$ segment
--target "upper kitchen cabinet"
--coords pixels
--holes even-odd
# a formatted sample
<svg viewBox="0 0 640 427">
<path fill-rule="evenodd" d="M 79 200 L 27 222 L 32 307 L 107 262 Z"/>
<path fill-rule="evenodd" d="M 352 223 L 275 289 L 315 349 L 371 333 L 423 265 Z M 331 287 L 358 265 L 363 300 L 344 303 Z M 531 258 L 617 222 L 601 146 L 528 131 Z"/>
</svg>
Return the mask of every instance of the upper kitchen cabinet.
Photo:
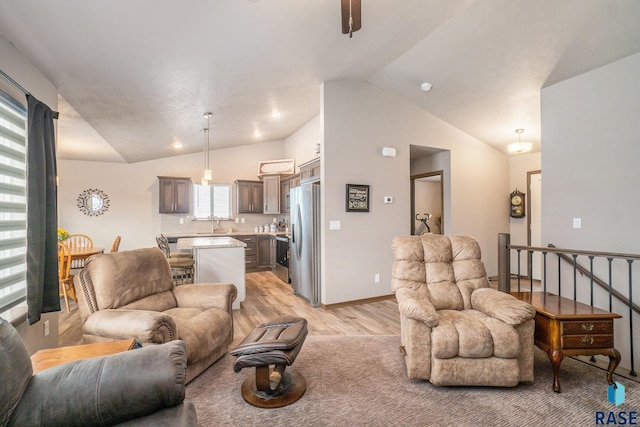
<svg viewBox="0 0 640 427">
<path fill-rule="evenodd" d="M 276 175 L 272 176 L 263 176 L 263 214 L 277 214 L 281 213 L 280 200 L 280 176 Z"/>
<path fill-rule="evenodd" d="M 159 214 L 185 214 L 189 213 L 190 205 L 190 188 L 192 183 L 190 178 L 170 177 L 158 176 L 159 182 Z"/>
<path fill-rule="evenodd" d="M 237 202 L 237 213 L 263 213 L 263 182 L 259 181 L 236 180 Z"/>
<path fill-rule="evenodd" d="M 296 187 L 300 185 L 300 178 L 298 174 L 296 174 L 281 180 L 280 192 L 281 202 L 280 208 L 282 213 L 290 213 L 290 198 L 289 193 L 290 189 Z"/>
<path fill-rule="evenodd" d="M 320 180 L 320 158 L 318 157 L 299 166 L 300 172 L 300 183 L 312 182 Z"/>
</svg>

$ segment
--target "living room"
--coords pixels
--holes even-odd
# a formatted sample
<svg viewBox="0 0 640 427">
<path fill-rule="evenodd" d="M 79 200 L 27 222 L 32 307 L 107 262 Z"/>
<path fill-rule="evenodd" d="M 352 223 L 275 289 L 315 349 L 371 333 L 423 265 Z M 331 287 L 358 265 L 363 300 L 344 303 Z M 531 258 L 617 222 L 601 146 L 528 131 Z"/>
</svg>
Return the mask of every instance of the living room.
<svg viewBox="0 0 640 427">
<path fill-rule="evenodd" d="M 640 74 L 640 57 L 637 50 L 551 84 L 534 88 L 539 99 L 540 125 L 531 125 L 531 134 L 540 133 L 545 148 L 540 152 L 512 158 L 477 138 L 367 79 L 355 80 L 329 80 L 319 84 L 318 113 L 282 139 L 212 150 L 212 168 L 220 182 L 231 183 L 236 179 L 256 179 L 257 161 L 295 158 L 298 165 L 314 157 L 316 143 L 321 140 L 323 199 L 322 303 L 334 304 L 390 295 L 391 260 L 390 245 L 393 237 L 410 233 L 409 145 L 421 145 L 450 151 L 451 157 L 445 177 L 446 234 L 474 235 L 479 241 L 489 276 L 497 272 L 497 234 L 511 230 L 513 242 L 527 243 L 521 221 L 510 219 L 505 206 L 508 194 L 515 188 L 525 188 L 526 171 L 544 170 L 542 242 L 564 247 L 632 253 L 640 253 L 637 241 L 638 228 L 634 213 L 640 202 L 634 195 L 639 172 L 635 160 L 638 156 L 640 82 L 635 77 Z M 200 180 L 203 153 L 194 153 L 134 163 L 121 163 L 59 159 L 59 215 L 62 228 L 94 235 L 98 246 L 108 247 L 117 233 L 123 236 L 122 250 L 153 246 L 156 233 L 180 231 L 179 218 L 157 214 L 157 175 L 184 176 Z M 55 110 L 62 90 L 6 39 L 0 39 L 0 68 Z M 98 188 L 108 194 L 112 202 L 108 214 L 92 218 L 84 216 L 76 207 L 77 195 L 87 188 Z M 373 192 L 370 213 L 345 213 L 344 188 L 347 183 L 368 184 Z M 203 108 L 194 107 L 193 126 L 197 132 L 202 125 Z M 398 149 L 396 158 L 381 157 L 380 148 L 390 146 Z M 41 325 L 31 334 L 25 324 L 20 331 L 40 342 Z M 628 39 L 638 41 L 638 30 L 622 25 Z M 570 220 L 582 217 L 583 228 L 574 230 Z M 341 231 L 329 230 L 329 221 L 341 221 Z M 513 140 L 513 130 L 521 125 L 510 122 L 504 125 Z M 384 204 L 383 196 L 393 196 L 394 204 Z M 589 38 L 575 41 L 589 46 Z M 373 282 L 374 274 L 380 274 L 380 283 Z M 364 29 L 354 34 L 353 41 L 363 34 Z M 637 12 L 631 5 L 630 17 Z"/>
</svg>

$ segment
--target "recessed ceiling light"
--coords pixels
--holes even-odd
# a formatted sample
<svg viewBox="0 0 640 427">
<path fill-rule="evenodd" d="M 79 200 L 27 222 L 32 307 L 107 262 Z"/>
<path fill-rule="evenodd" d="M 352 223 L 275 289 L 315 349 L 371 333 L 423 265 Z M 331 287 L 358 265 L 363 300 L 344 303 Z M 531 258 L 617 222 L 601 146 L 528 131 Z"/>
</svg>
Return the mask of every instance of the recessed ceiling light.
<svg viewBox="0 0 640 427">
<path fill-rule="evenodd" d="M 420 86 L 421 90 L 425 92 L 427 92 L 431 90 L 432 88 L 432 84 L 427 82 L 423 82 Z"/>
<path fill-rule="evenodd" d="M 282 115 L 282 113 L 281 112 L 276 110 L 277 111 L 273 111 L 271 115 L 272 118 L 277 119 L 281 117 Z"/>
<path fill-rule="evenodd" d="M 176 141 L 171 144 L 171 146 L 175 149 L 179 149 L 183 147 L 183 145 L 180 141 Z"/>
<path fill-rule="evenodd" d="M 262 135 L 260 131 L 259 130 L 255 130 L 253 134 L 254 137 L 257 138 L 261 137 Z"/>
</svg>

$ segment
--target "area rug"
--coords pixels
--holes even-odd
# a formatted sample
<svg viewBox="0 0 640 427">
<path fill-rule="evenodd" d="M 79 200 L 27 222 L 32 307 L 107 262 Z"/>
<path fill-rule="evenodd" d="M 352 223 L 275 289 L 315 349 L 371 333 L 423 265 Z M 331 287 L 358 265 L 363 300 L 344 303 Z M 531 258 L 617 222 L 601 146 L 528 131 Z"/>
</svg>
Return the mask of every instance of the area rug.
<svg viewBox="0 0 640 427">
<path fill-rule="evenodd" d="M 603 412 L 605 421 L 614 413 L 635 411 L 640 412 L 640 384 L 615 375 L 615 380 L 625 386 L 625 402 L 618 406 L 608 402 L 606 372 L 568 357 L 562 362 L 560 378 L 562 393 L 553 393 L 551 367 L 546 354 L 536 348 L 535 357 L 535 382 L 511 388 L 468 387 L 436 387 L 425 381 L 409 380 L 406 375 L 403 357 L 399 350 L 399 336 L 308 336 L 292 368 L 307 378 L 307 391 L 300 400 L 286 407 L 274 409 L 260 409 L 245 403 L 240 394 L 241 384 L 246 377 L 254 374 L 253 368 L 234 373 L 232 367 L 234 358 L 228 354 L 187 385 L 186 398 L 194 402 L 199 422 L 202 426 L 508 426 L 581 426 L 596 425 L 596 411 Z"/>
</svg>

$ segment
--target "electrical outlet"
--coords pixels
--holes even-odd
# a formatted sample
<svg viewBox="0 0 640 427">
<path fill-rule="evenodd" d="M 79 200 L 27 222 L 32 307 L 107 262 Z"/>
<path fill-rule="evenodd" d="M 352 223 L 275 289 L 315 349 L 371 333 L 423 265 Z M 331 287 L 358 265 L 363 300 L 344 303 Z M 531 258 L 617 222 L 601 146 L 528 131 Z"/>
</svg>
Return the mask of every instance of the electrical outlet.
<svg viewBox="0 0 640 427">
<path fill-rule="evenodd" d="M 44 337 L 47 337 L 50 333 L 50 327 L 49 320 L 45 320 L 44 323 Z"/>
<path fill-rule="evenodd" d="M 375 283 L 379 283 L 380 281 L 380 274 L 378 273 L 377 272 L 374 276 L 374 281 Z"/>
</svg>

